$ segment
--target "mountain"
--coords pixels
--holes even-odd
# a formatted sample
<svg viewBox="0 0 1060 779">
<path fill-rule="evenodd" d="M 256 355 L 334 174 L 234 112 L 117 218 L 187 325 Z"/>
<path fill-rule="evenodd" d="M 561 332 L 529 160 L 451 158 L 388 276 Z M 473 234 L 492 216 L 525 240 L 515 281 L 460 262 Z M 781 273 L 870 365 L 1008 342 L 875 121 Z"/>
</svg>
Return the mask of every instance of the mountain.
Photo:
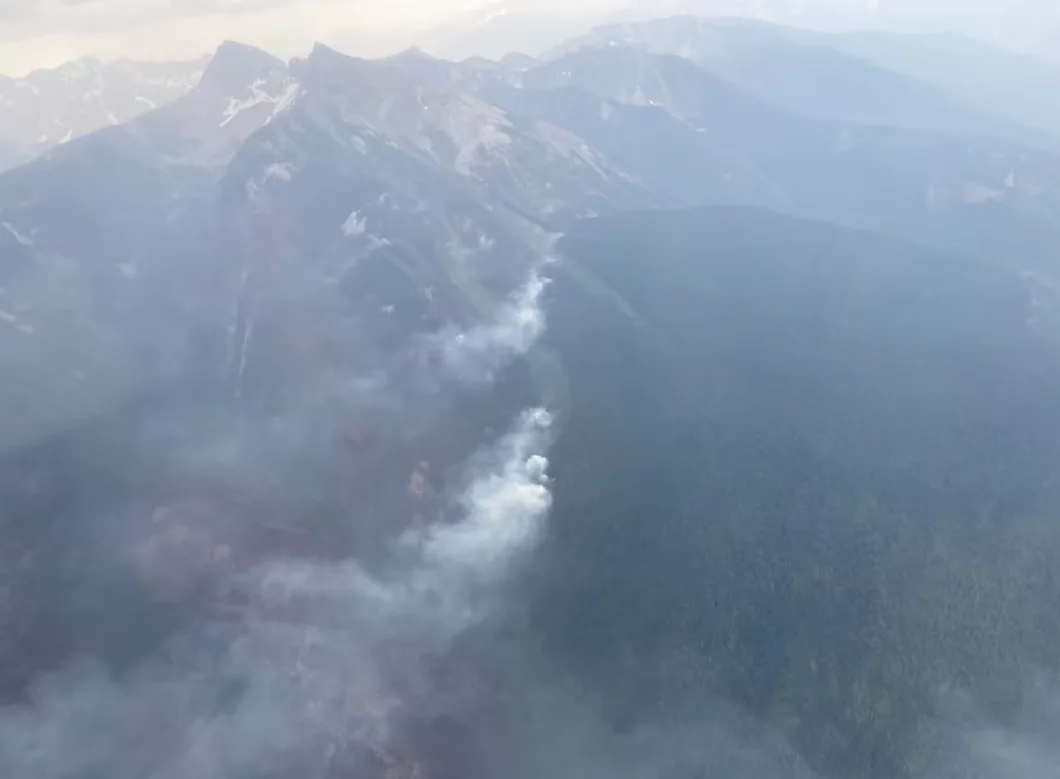
<svg viewBox="0 0 1060 779">
<path fill-rule="evenodd" d="M 195 89 L 175 102 L 134 120 L 75 140 L 0 178 L 0 249 L 4 263 L 4 332 L 20 359 L 19 381 L 8 384 L 8 408 L 26 408 L 18 426 L 5 427 L 4 446 L 15 446 L 51 426 L 69 424 L 66 386 L 81 386 L 76 414 L 92 416 L 102 403 L 144 391 L 180 365 L 188 337 L 226 365 L 235 383 L 258 368 L 254 354 L 272 354 L 282 343 L 265 346 L 272 303 L 290 294 L 292 284 L 310 283 L 302 323 L 325 334 L 320 349 L 341 335 L 333 318 L 361 304 L 345 298 L 363 276 L 393 279 L 376 311 L 399 309 L 394 317 L 376 316 L 383 330 L 402 320 L 414 333 L 432 322 L 460 319 L 516 286 L 547 243 L 541 225 L 563 214 L 572 216 L 653 202 L 652 196 L 575 135 L 534 118 L 513 116 L 466 90 L 450 73 L 451 65 L 414 52 L 379 61 L 355 60 L 318 44 L 308 58 L 288 65 L 254 48 L 227 42 L 216 52 Z M 298 378 L 278 352 L 267 361 L 281 374 L 256 383 L 262 393 Z M 41 357 L 54 347 L 55 360 Z"/>
<path fill-rule="evenodd" d="M 0 775 L 24 779 L 40 776 L 425 777 L 619 777 L 715 775 L 895 779 L 1011 775 L 1018 757 L 1055 766 L 1047 725 L 1023 728 L 1036 676 L 1056 671 L 1056 510 L 1060 158 L 1011 117 L 927 79 L 768 25 L 698 25 L 684 38 L 662 22 L 641 38 L 583 42 L 551 56 L 444 61 L 415 48 L 373 61 L 319 46 L 290 63 L 234 41 L 221 45 L 188 93 L 132 120 L 73 139 L 0 176 Z M 79 710 L 103 719 L 86 732 Z"/>
<path fill-rule="evenodd" d="M 708 19 L 677 15 L 646 22 L 601 26 L 553 51 L 553 57 L 587 47 L 633 46 L 654 54 L 666 54 L 684 57 L 719 77 L 785 109 L 816 118 L 865 124 L 939 131 L 954 134 L 1007 137 L 1053 149 L 1057 148 L 1057 138 L 1033 132 L 1038 128 L 992 114 L 993 101 L 965 101 L 945 83 L 923 78 L 915 69 L 894 69 L 900 50 L 913 60 L 916 37 L 906 47 L 905 36 L 896 36 L 894 57 L 874 60 L 855 55 L 857 40 L 869 39 L 869 35 L 822 35 L 745 19 Z M 1014 56 L 997 51 L 998 59 Z M 992 52 L 991 47 L 980 45 L 984 52 Z"/>
<path fill-rule="evenodd" d="M 973 4 L 944 0 L 928 3 L 911 0 L 742 0 L 638 0 L 607 17 L 610 22 L 641 22 L 665 16 L 685 15 L 712 18 L 737 17 L 826 32 L 884 31 L 905 34 L 957 35 L 995 44 L 1004 48 L 1055 60 L 1057 36 L 1060 32 L 1060 15 L 1051 7 L 1032 0 L 979 0 Z"/>
<path fill-rule="evenodd" d="M 1055 83 L 1060 66 L 1047 60 L 995 47 L 967 38 L 941 34 L 905 35 L 876 31 L 823 36 L 799 31 L 799 36 L 815 45 L 831 47 L 897 73 L 905 74 L 959 98 L 967 104 L 978 106 L 1010 121 L 1046 133 L 1054 138 L 1060 136 L 1060 117 L 1048 97 L 1050 84 Z"/>
<path fill-rule="evenodd" d="M 289 399 L 312 388 L 314 371 L 291 372 L 291 361 L 324 366 L 344 338 L 361 344 L 354 362 L 363 367 L 383 358 L 393 344 L 451 321 L 469 321 L 512 290 L 547 249 L 550 234 L 577 218 L 635 208 L 740 203 L 889 232 L 1043 273 L 1050 269 L 1060 229 L 1050 216 L 1057 193 L 1051 182 L 1060 163 L 1048 153 L 1013 141 L 876 125 L 797 112 L 686 58 L 646 51 L 642 45 L 587 45 L 544 63 L 524 57 L 452 63 L 412 50 L 381 60 L 353 59 L 321 45 L 289 65 L 251 47 L 226 42 L 187 95 L 129 122 L 76 139 L 0 178 L 4 330 L 24 380 L 6 384 L 8 408 L 25 409 L 4 432 L 12 447 L 68 424 L 70 393 L 79 388 L 78 417 L 148 390 L 193 358 L 214 366 L 236 392 Z M 924 97 L 916 82 L 898 80 L 878 101 L 877 117 L 905 115 Z M 940 124 L 972 121 L 962 106 L 938 103 Z M 369 327 L 363 321 L 365 279 L 372 279 L 375 313 Z M 297 320 L 317 346 L 307 349 L 280 323 Z M 787 49 L 785 36 L 767 32 L 753 50 Z M 764 75 L 790 69 L 787 58 L 765 58 Z M 295 315 L 285 300 L 301 288 L 306 309 Z M 820 73 L 846 73 L 842 58 Z"/>
<path fill-rule="evenodd" d="M 2 450 L 32 440 L 111 407 L 117 398 L 132 397 L 179 369 L 173 332 L 163 326 L 175 313 L 174 306 L 189 304 L 174 295 L 166 274 L 175 272 L 197 257 L 210 224 L 209 201 L 226 165 L 249 135 L 268 120 L 288 90 L 284 63 L 249 47 L 229 43 L 222 46 L 191 93 L 131 121 L 73 140 L 0 178 L 0 306 L 5 324 L 0 333 L 11 378 L 3 383 L 4 403 L 14 413 L 4 428 Z"/>
<path fill-rule="evenodd" d="M 821 29 L 839 29 L 869 27 L 881 24 L 880 8 L 887 2 L 866 3 L 861 0 L 660 0 L 637 0 L 611 15 L 611 22 L 642 22 L 669 16 L 692 16 L 706 18 L 738 18 L 758 20 L 802 28 Z"/>
<path fill-rule="evenodd" d="M 935 131 L 807 117 L 759 97 L 683 57 L 652 54 L 637 46 L 585 47 L 514 74 L 493 89 L 491 99 L 530 114 L 536 113 L 587 139 L 672 204 L 755 204 L 844 224 L 893 232 L 936 245 L 1013 261 L 1040 270 L 1051 265 L 1056 238 L 1049 173 L 1058 163 L 1053 153 L 1001 138 L 986 136 L 960 138 Z M 880 114 L 891 110 L 881 99 Z M 897 103 L 908 93 L 898 92 Z"/>
<path fill-rule="evenodd" d="M 107 126 L 124 123 L 155 108 L 169 103 L 185 94 L 196 85 L 206 64 L 206 59 L 172 63 L 142 63 L 124 59 L 104 63 L 94 58 L 82 58 L 55 69 L 35 71 L 22 78 L 0 77 L 0 171 L 13 167 L 70 140 Z"/>
<path fill-rule="evenodd" d="M 549 561 L 554 573 L 534 610 L 536 631 L 579 678 L 589 677 L 622 728 L 716 694 L 737 701 L 784 737 L 824 776 L 893 777 L 950 775 L 923 768 L 954 759 L 941 741 L 947 689 L 957 686 L 992 712 L 1003 711 L 1026 667 L 1057 668 L 1050 651 L 1060 626 L 1053 608 L 1060 591 L 1045 571 L 1060 551 L 1055 530 L 1058 402 L 1053 388 L 1060 377 L 1057 288 L 1016 271 L 875 234 L 744 208 L 710 208 L 625 215 L 584 222 L 562 239 L 548 290 L 546 344 L 558 354 L 569 378 L 571 415 L 551 457 L 558 475 Z M 983 613 L 995 614 L 988 627 L 967 629 Z M 985 757 L 983 777 L 1006 775 Z M 711 766 L 712 756 L 695 754 L 688 765 Z"/>
<path fill-rule="evenodd" d="M 240 327 L 253 327 L 257 336 L 242 343 L 279 371 L 272 380 L 255 382 L 261 388 L 296 379 L 255 322 L 290 317 L 269 302 L 293 283 L 311 282 L 317 289 L 306 298 L 310 308 L 298 321 L 319 330 L 322 350 L 331 339 L 352 338 L 364 351 L 347 350 L 362 361 L 378 349 L 376 327 L 404 329 L 403 338 L 448 321 L 465 321 L 485 311 L 522 281 L 549 244 L 543 226 L 562 213 L 572 216 L 650 201 L 650 196 L 577 136 L 537 119 L 512 115 L 450 81 L 449 65 L 415 52 L 380 61 L 358 60 L 318 45 L 308 58 L 291 66 L 300 91 L 283 113 L 246 143 L 225 173 L 218 202 L 219 256 L 244 257 L 249 264 L 231 266 L 227 290 L 248 306 Z M 358 295 L 367 278 L 388 281 L 368 312 Z M 252 372 L 259 358 L 241 351 L 235 362 Z M 280 215 L 261 236 L 256 234 L 270 215 Z"/>
<path fill-rule="evenodd" d="M 92 656 L 121 673 L 157 659 L 156 650 L 183 635 L 197 645 L 180 674 L 238 639 L 244 606 L 232 575 L 256 576 L 260 562 L 304 551 L 336 562 L 391 550 L 396 532 L 443 527 L 454 510 L 455 463 L 467 461 L 471 482 L 485 485 L 473 521 L 503 516 L 510 468 L 539 468 L 519 436 L 499 441 L 495 467 L 481 443 L 511 425 L 512 412 L 538 402 L 550 379 L 520 364 L 504 379 L 493 377 L 530 347 L 539 329 L 534 271 L 555 242 L 542 224 L 558 214 L 649 199 L 578 139 L 556 127 L 512 116 L 443 78 L 448 67 L 413 52 L 384 61 L 359 61 L 321 46 L 288 66 L 253 48 L 225 43 L 190 94 L 135 121 L 78 139 L 0 178 L 0 217 L 8 226 L 0 250 L 4 426 L 0 438 L 3 549 L 19 562 L 0 570 L 5 594 L 1 694 L 16 697 L 78 655 Z M 364 750 L 334 747 L 308 708 L 282 706 L 315 735 L 298 746 L 307 771 L 335 775 Z M 19 776 L 27 753 L 12 749 L 8 697 L 0 711 L 0 764 L 5 775 Z M 445 680 L 454 664 L 420 655 L 413 667 Z M 434 578 L 445 547 L 426 537 L 425 577 Z M 269 648 L 276 615 L 264 618 L 263 650 Z M 461 590 L 470 568 L 459 562 L 453 573 Z M 104 524 L 111 530 L 104 546 L 91 540 Z M 105 746 L 87 760 L 94 766 L 111 755 Z M 427 736 L 437 728 L 434 712 L 424 714 Z M 286 662 L 299 662 L 299 638 Z M 155 742 L 141 753 L 157 758 Z"/>
</svg>

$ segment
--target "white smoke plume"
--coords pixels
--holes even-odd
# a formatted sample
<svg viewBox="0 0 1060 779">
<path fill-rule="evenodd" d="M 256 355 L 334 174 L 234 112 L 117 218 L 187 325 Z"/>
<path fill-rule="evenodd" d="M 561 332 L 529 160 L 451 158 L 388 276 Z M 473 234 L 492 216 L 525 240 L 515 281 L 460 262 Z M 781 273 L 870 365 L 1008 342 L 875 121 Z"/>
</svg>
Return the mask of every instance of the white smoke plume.
<svg viewBox="0 0 1060 779">
<path fill-rule="evenodd" d="M 217 607 L 221 617 L 198 617 L 163 648 L 121 675 L 90 658 L 39 678 L 25 703 L 0 708 L 0 775 L 6 779 L 188 779 L 195 776 L 246 779 L 301 776 L 364 775 L 409 749 L 402 735 L 409 721 L 460 708 L 464 699 L 477 693 L 450 670 L 460 664 L 451 651 L 462 635 L 497 613 L 505 582 L 540 540 L 551 504 L 546 457 L 552 417 L 543 408 L 523 412 L 506 436 L 482 447 L 468 463 L 450 514 L 402 535 L 389 559 L 367 568 L 356 560 L 274 559 L 232 578 Z M 499 312 L 499 321 L 451 338 L 454 371 L 469 365 L 492 368 L 530 348 L 544 321 L 537 307 L 542 283 L 536 280 Z M 227 460 L 238 467 L 242 449 L 223 446 Z"/>
<path fill-rule="evenodd" d="M 489 382 L 514 356 L 526 354 L 544 331 L 546 321 L 540 304 L 547 281 L 534 271 L 527 282 L 499 307 L 492 320 L 464 332 L 448 331 L 440 335 L 438 343 L 446 366 L 458 376 L 470 382 Z"/>
<path fill-rule="evenodd" d="M 939 752 L 931 779 L 1060 779 L 1060 685 L 1043 674 L 1026 685 L 1014 684 L 1014 691 L 1019 693 L 1019 704 L 1015 714 L 1010 714 L 1003 723 L 986 714 L 970 701 L 958 699 L 952 703 L 948 721 L 940 729 L 942 735 Z"/>
<path fill-rule="evenodd" d="M 415 630 L 430 644 L 443 643 L 488 615 L 495 591 L 512 568 L 533 549 L 541 535 L 551 503 L 545 454 L 551 418 L 543 408 L 525 411 L 512 431 L 495 445 L 479 453 L 472 466 L 473 476 L 460 500 L 462 518 L 454 523 L 437 523 L 420 530 L 407 532 L 401 540 L 396 559 L 381 574 L 371 575 L 354 561 L 329 566 L 306 561 L 274 564 L 261 569 L 259 589 L 269 603 L 304 612 L 319 603 L 351 608 L 349 618 L 377 630 Z"/>
<path fill-rule="evenodd" d="M 434 689 L 424 670 L 465 630 L 489 616 L 492 592 L 519 558 L 530 552 L 541 532 L 551 501 L 545 476 L 549 414 L 538 409 L 524 414 L 510 435 L 479 454 L 462 500 L 463 517 L 455 523 L 434 525 L 403 540 L 402 553 L 382 575 L 372 576 L 356 563 L 274 562 L 253 573 L 244 587 L 243 626 L 211 636 L 207 629 L 186 637 L 172 650 L 177 661 L 153 663 L 118 681 L 95 665 L 76 666 L 42 681 L 31 704 L 0 711 L 0 774 L 9 779 L 117 779 L 262 776 L 269 766 L 302 756 L 291 769 L 319 761 L 319 752 L 303 754 L 314 747 L 337 758 L 353 747 L 369 751 L 391 749 L 393 720 L 410 705 L 423 705 Z"/>
<path fill-rule="evenodd" d="M 547 459 L 541 454 L 552 418 L 546 410 L 538 408 L 524 413 L 514 431 L 502 440 L 491 456 L 500 465 L 484 472 L 471 484 L 462 500 L 467 516 L 461 524 L 433 526 L 421 539 L 411 539 L 421 546 L 424 558 L 435 574 L 448 580 L 466 577 L 487 581 L 496 577 L 506 568 L 512 555 L 532 543 L 540 532 L 540 519 L 549 509 L 551 496 L 547 488 Z"/>
</svg>

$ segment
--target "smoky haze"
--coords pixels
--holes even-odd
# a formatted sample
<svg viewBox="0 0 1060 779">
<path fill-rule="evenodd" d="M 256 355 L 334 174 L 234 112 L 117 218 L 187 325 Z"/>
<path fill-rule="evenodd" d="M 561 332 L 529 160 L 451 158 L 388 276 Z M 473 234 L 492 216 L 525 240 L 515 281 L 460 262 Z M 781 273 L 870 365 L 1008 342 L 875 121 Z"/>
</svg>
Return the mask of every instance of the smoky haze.
<svg viewBox="0 0 1060 779">
<path fill-rule="evenodd" d="M 511 429 L 475 452 L 454 484 L 461 484 L 439 518 L 390 517 L 389 559 L 366 566 L 357 560 L 273 559 L 224 576 L 222 601 L 239 617 L 236 631 L 223 620 L 192 621 L 148 660 L 118 671 L 94 659 L 80 659 L 36 681 L 25 704 L 0 709 L 0 772 L 13 779 L 76 777 L 303 776 L 334 770 L 366 770 L 379 756 L 407 750 L 405 728 L 459 712 L 480 693 L 464 688 L 449 652 L 465 633 L 489 619 L 521 561 L 540 543 L 550 506 L 547 451 L 553 432 L 549 411 L 532 407 L 511 420 Z M 202 568 L 178 550 L 201 527 L 189 529 L 179 507 L 174 518 L 156 511 L 149 537 L 136 544 L 126 535 L 136 528 L 107 517 L 87 518 L 79 533 L 94 541 L 79 564 L 83 574 L 127 566 L 124 550 L 133 549 L 133 563 L 176 599 L 204 584 Z M 536 276 L 488 323 L 437 338 L 440 373 L 426 368 L 415 384 L 488 380 L 479 367 L 498 370 L 531 348 L 543 325 L 538 304 L 541 284 Z M 268 451 L 285 457 L 313 457 L 313 432 L 291 419 L 274 427 L 275 434 L 201 433 L 184 439 L 177 457 L 190 470 L 205 467 L 222 479 L 249 480 L 273 468 Z M 366 393 L 389 398 L 382 424 L 397 427 L 408 414 L 387 375 L 375 375 Z M 265 532 L 251 521 L 231 530 L 248 545 Z M 216 563 L 228 561 L 232 548 L 207 544 L 206 557 Z M 127 615 L 120 592 L 104 609 Z M 409 489 L 422 494 L 424 473 L 416 471 Z M 359 509 L 338 520 L 353 525 L 365 520 Z M 362 394 L 353 403 L 372 402 Z"/>
<path fill-rule="evenodd" d="M 286 59 L 306 53 L 316 40 L 360 56 L 383 56 L 415 44 L 448 57 L 497 56 L 512 50 L 535 54 L 596 24 L 625 19 L 689 13 L 710 16 L 744 16 L 812 26 L 944 31 L 979 37 L 1048 55 L 1060 32 L 1060 10 L 1047 0 L 927 0 L 814 0 L 808 3 L 752 0 L 579 0 L 549 9 L 525 1 L 450 0 L 442 3 L 413 0 L 385 5 L 360 2 L 269 0 L 215 0 L 131 2 L 100 0 L 93 2 L 26 2 L 7 4 L 0 12 L 0 74 L 20 75 L 34 68 L 52 67 L 80 56 L 152 60 L 200 57 L 226 38 L 260 46 Z"/>
<path fill-rule="evenodd" d="M 817 779 L 785 739 L 719 699 L 699 699 L 676 711 L 647 711 L 627 733 L 612 730 L 594 699 L 537 654 L 504 639 L 504 623 L 520 612 L 533 581 L 527 572 L 547 541 L 553 495 L 547 454 L 562 430 L 548 407 L 530 406 L 507 418 L 508 427 L 469 454 L 435 504 L 438 514 L 387 512 L 379 529 L 375 554 L 338 559 L 324 551 L 296 558 L 274 549 L 245 566 L 238 549 L 257 546 L 276 529 L 254 513 L 200 515 L 186 502 L 152 510 L 133 501 L 79 516 L 74 569 L 36 583 L 35 597 L 69 599 L 70 593 L 47 594 L 67 574 L 85 594 L 83 619 L 114 626 L 136 617 L 132 590 L 147 582 L 172 603 L 210 593 L 208 613 L 192 612 L 150 637 L 160 626 L 147 620 L 108 645 L 78 654 L 37 677 L 16 702 L 0 707 L 0 774 L 11 779 L 182 779 L 205 776 L 245 779 L 298 776 L 432 776 L 599 779 L 645 779 L 707 769 L 749 779 Z M 531 353 L 548 326 L 541 307 L 547 286 L 538 269 L 482 324 L 433 333 L 415 343 L 427 356 L 410 369 L 399 356 L 367 376 L 348 375 L 313 394 L 342 397 L 392 435 L 426 404 L 427 423 L 445 410 L 444 394 L 491 389 L 511 363 Z M 190 404 L 134 428 L 145 449 L 158 446 L 158 425 L 181 427 L 172 455 L 181 472 L 258 490 L 267 473 L 287 472 L 269 491 L 293 497 L 303 489 L 298 461 L 316 462 L 327 449 L 309 404 L 291 416 L 256 418 L 251 426 L 202 426 Z M 285 518 L 288 539 L 302 530 L 341 537 L 377 507 L 364 495 L 347 512 L 323 521 L 309 513 Z M 407 486 L 414 507 L 432 489 L 427 463 L 419 463 Z M 135 660 L 113 649 L 141 642 Z"/>
<path fill-rule="evenodd" d="M 1060 124 L 1052 43 L 1060 16 L 1044 4 L 892 0 L 675 0 L 341 3 L 336 0 L 54 0 L 0 7 L 0 69 L 15 73 L 91 53 L 56 69 L 0 80 L 0 779 L 1029 779 L 1056 779 L 1060 758 L 1060 392 Z"/>
</svg>

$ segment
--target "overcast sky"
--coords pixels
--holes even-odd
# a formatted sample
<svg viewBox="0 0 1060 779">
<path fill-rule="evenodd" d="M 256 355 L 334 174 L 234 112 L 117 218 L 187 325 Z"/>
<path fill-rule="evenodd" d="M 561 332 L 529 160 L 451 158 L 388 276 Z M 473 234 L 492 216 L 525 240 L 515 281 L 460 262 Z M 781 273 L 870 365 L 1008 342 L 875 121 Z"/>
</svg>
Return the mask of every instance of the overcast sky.
<svg viewBox="0 0 1060 779">
<path fill-rule="evenodd" d="M 441 17 L 484 5 L 488 0 L 0 0 L 0 73 L 18 75 L 37 67 L 49 67 L 79 56 L 93 54 L 107 58 L 121 56 L 146 59 L 190 57 L 212 51 L 220 41 L 229 38 L 258 45 L 284 57 L 305 53 L 315 39 L 368 55 L 382 54 L 407 44 L 415 29 L 425 27 Z"/>
</svg>

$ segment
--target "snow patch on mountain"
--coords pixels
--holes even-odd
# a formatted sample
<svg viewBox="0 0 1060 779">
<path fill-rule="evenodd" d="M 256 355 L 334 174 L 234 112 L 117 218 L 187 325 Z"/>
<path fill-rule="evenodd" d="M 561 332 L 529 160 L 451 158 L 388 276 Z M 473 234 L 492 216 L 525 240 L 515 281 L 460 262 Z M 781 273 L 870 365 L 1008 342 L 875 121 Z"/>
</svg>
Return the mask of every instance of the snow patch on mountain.
<svg viewBox="0 0 1060 779">
<path fill-rule="evenodd" d="M 344 223 L 342 227 L 343 234 L 348 237 L 363 235 L 366 229 L 366 220 L 360 211 L 353 211 Z"/>
<path fill-rule="evenodd" d="M 243 112 L 257 105 L 268 102 L 277 103 L 281 96 L 271 95 L 264 91 L 265 79 L 258 79 L 250 85 L 250 96 L 242 99 L 230 98 L 228 106 L 225 110 L 220 126 L 223 127 Z"/>
<path fill-rule="evenodd" d="M 0 224 L 8 233 L 12 235 L 19 244 L 25 246 L 33 246 L 35 243 L 32 238 L 22 233 L 14 226 L 10 223 L 5 221 Z"/>
<path fill-rule="evenodd" d="M 286 86 L 282 94 L 276 99 L 273 111 L 268 121 L 271 121 L 292 107 L 303 92 L 301 85 L 296 81 L 292 80 Z"/>
</svg>

